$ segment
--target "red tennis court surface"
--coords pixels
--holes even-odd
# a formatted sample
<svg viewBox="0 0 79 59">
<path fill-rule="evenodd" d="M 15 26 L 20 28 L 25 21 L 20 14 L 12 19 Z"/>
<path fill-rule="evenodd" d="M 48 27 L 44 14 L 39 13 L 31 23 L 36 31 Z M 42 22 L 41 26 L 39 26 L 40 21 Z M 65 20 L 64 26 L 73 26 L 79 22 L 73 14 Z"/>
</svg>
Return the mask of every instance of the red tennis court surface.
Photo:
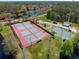
<svg viewBox="0 0 79 59">
<path fill-rule="evenodd" d="M 22 45 L 22 46 L 27 47 L 32 45 L 30 44 L 34 44 L 39 41 L 44 39 L 45 38 L 49 37 L 50 35 L 46 32 L 34 24 L 30 22 L 22 22 L 24 23 L 19 23 L 11 25 L 13 29 L 20 41 Z"/>
</svg>

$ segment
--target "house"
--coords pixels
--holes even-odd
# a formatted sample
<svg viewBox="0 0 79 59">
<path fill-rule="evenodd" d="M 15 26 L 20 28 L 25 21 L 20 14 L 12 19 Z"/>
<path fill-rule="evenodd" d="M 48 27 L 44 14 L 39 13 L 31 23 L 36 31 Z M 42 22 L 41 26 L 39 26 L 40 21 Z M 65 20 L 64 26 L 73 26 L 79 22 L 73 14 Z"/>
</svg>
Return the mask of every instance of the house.
<svg viewBox="0 0 79 59">
<path fill-rule="evenodd" d="M 4 14 L 0 14 L 0 20 L 3 20 L 10 17 L 11 13 L 2 13 Z"/>
</svg>

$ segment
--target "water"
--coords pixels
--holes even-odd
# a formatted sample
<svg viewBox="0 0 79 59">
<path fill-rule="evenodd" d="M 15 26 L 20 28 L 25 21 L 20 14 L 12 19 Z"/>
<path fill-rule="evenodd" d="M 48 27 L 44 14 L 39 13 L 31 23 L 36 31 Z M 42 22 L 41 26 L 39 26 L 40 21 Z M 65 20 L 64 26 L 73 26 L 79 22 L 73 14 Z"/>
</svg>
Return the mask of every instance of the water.
<svg viewBox="0 0 79 59">
<path fill-rule="evenodd" d="M 3 43 L 3 39 L 4 39 L 0 33 L 0 59 L 11 59 L 11 57 L 12 56 L 8 55 L 5 54 L 3 46 L 4 46 Z"/>
<path fill-rule="evenodd" d="M 73 59 L 79 59 L 79 56 L 77 56 Z"/>
<path fill-rule="evenodd" d="M 25 13 L 29 16 L 36 16 L 44 14 L 47 14 L 44 12 L 39 11 L 35 11 L 31 10 L 33 11 L 29 11 Z"/>
<path fill-rule="evenodd" d="M 74 34 L 70 32 L 61 28 L 54 28 L 50 31 L 57 33 L 54 35 L 56 35 L 64 39 L 70 39 L 73 35 Z"/>
</svg>

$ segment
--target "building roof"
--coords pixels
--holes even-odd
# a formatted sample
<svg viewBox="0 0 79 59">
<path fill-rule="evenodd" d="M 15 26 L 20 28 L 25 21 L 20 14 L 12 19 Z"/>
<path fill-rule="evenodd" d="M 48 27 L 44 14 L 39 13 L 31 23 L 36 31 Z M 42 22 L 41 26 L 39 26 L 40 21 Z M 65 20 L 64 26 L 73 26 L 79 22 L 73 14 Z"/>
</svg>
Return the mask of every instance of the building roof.
<svg viewBox="0 0 79 59">
<path fill-rule="evenodd" d="M 0 19 L 4 18 L 8 18 L 11 14 L 12 13 L 2 13 L 4 14 L 0 14 Z"/>
</svg>

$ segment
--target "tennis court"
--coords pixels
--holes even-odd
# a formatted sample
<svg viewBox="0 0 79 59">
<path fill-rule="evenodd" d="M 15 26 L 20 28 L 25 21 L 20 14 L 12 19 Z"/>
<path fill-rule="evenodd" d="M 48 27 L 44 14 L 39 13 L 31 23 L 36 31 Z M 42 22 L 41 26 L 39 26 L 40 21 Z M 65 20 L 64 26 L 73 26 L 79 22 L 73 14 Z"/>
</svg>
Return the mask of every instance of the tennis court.
<svg viewBox="0 0 79 59">
<path fill-rule="evenodd" d="M 12 27 L 12 28 L 16 34 L 20 41 L 22 45 L 22 46 L 27 47 L 32 45 L 33 44 L 34 44 L 40 40 L 42 40 L 50 36 L 49 35 L 49 34 L 34 24 L 30 22 L 22 22 L 24 23 L 19 23 L 11 25 Z"/>
</svg>

